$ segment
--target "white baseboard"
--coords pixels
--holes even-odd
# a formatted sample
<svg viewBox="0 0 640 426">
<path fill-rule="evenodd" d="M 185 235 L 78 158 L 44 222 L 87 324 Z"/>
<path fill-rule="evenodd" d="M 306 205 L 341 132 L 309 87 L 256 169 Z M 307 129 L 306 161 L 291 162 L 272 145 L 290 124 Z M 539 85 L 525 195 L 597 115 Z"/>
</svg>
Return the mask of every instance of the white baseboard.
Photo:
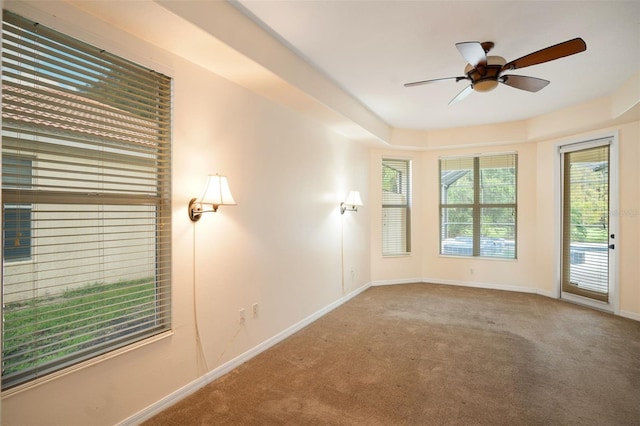
<svg viewBox="0 0 640 426">
<path fill-rule="evenodd" d="M 536 289 L 536 293 L 543 296 L 555 299 L 559 299 L 559 298 L 555 293 L 554 291 L 544 290 L 540 289 Z"/>
<path fill-rule="evenodd" d="M 489 283 L 477 282 L 473 282 L 450 280 L 446 280 L 434 278 L 422 278 L 421 281 L 425 283 L 439 284 L 460 286 L 499 290 L 516 292 L 533 293 L 542 294 L 540 290 L 533 288 L 511 285 L 506 285 Z"/>
<path fill-rule="evenodd" d="M 638 321 L 640 321 L 640 313 L 638 313 L 627 311 L 621 310 L 619 313 L 620 316 L 630 319 Z"/>
<path fill-rule="evenodd" d="M 130 426 L 137 425 L 147 420 L 166 409 L 210 383 L 230 372 L 242 364 L 297 332 L 369 288 L 372 284 L 368 283 L 346 295 L 277 334 L 245 352 L 233 359 L 221 365 L 151 405 L 119 423 L 118 426 Z"/>
<path fill-rule="evenodd" d="M 438 284 L 459 286 L 481 288 L 508 291 L 530 293 L 534 293 L 553 298 L 555 298 L 551 291 L 542 290 L 533 288 L 511 285 L 505 285 L 489 283 L 438 279 L 434 278 L 410 278 L 412 279 L 390 280 L 373 281 L 371 286 L 379 286 L 405 284 L 415 283 L 430 284 Z"/>
<path fill-rule="evenodd" d="M 418 283 L 422 283 L 425 281 L 421 278 L 412 278 L 412 279 L 390 280 L 385 280 L 375 281 L 371 283 L 371 286 L 383 286 L 390 285 L 407 284 Z"/>
</svg>

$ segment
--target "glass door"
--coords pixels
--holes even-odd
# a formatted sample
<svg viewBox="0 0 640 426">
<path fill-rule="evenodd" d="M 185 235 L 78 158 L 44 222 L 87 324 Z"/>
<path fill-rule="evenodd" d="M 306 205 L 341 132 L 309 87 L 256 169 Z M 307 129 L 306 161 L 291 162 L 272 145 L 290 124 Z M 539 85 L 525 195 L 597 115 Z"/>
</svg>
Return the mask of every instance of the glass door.
<svg viewBox="0 0 640 426">
<path fill-rule="evenodd" d="M 603 302 L 609 304 L 610 290 L 610 256 L 615 247 L 615 235 L 610 232 L 609 220 L 610 198 L 610 141 L 592 142 L 566 146 L 561 149 L 563 164 L 563 230 L 562 253 L 562 276 L 561 295 L 572 294 Z"/>
</svg>

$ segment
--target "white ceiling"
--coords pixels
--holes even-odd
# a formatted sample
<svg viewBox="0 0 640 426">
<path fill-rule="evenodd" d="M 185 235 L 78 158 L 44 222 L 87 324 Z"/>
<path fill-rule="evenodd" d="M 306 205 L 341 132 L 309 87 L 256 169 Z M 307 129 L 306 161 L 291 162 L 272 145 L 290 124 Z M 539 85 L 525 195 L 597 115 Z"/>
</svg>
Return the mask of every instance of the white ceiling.
<svg viewBox="0 0 640 426">
<path fill-rule="evenodd" d="M 271 1 L 239 0 L 234 5 L 273 34 L 393 127 L 423 130 L 477 125 L 525 119 L 611 94 L 630 78 L 640 73 L 640 2 L 601 1 L 597 2 L 567 1 L 358 1 L 330 0 L 316 1 Z M 503 85 L 488 93 L 472 93 L 464 100 L 451 106 L 447 104 L 468 83 L 448 81 L 408 88 L 402 87 L 405 82 L 462 75 L 466 62 L 457 51 L 455 43 L 465 41 L 492 41 L 496 44 L 490 54 L 501 56 L 508 61 L 576 37 L 584 38 L 588 51 L 554 61 L 509 72 L 550 80 L 551 84 L 539 92 L 531 93 Z"/>
</svg>

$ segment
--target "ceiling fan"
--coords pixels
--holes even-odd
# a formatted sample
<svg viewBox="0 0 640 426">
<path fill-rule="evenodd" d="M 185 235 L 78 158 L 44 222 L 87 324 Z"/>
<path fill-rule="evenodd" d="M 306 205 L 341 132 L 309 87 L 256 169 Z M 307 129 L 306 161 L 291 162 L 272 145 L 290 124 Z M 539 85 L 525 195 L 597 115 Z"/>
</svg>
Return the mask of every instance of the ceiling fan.
<svg viewBox="0 0 640 426">
<path fill-rule="evenodd" d="M 471 83 L 454 97 L 449 103 L 449 106 L 463 99 L 472 91 L 485 92 L 492 90 L 500 83 L 529 92 L 537 92 L 549 84 L 548 80 L 518 75 L 504 75 L 503 72 L 526 67 L 554 60 L 581 52 L 586 50 L 586 43 L 580 38 L 576 38 L 542 49 L 507 63 L 505 59 L 499 56 L 487 56 L 487 54 L 494 46 L 494 42 L 466 42 L 456 43 L 456 48 L 468 63 L 464 70 L 464 76 L 441 78 L 414 82 L 403 84 L 408 87 L 448 80 L 458 81 L 467 80 Z"/>
</svg>

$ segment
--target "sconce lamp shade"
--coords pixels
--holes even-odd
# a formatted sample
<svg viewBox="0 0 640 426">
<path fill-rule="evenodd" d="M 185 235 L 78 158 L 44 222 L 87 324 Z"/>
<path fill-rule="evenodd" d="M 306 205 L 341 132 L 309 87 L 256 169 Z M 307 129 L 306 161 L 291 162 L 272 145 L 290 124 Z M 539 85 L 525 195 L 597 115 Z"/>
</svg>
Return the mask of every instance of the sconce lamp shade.
<svg viewBox="0 0 640 426">
<path fill-rule="evenodd" d="M 353 191 L 353 190 L 349 192 L 346 200 L 340 204 L 341 214 L 344 214 L 345 210 L 356 211 L 358 206 L 363 206 L 359 191 Z"/>
<path fill-rule="evenodd" d="M 237 205 L 231 193 L 228 182 L 227 177 L 217 174 L 215 175 L 209 175 L 205 188 L 199 200 L 203 204 L 212 204 L 215 210 L 220 205 Z"/>
<path fill-rule="evenodd" d="M 200 219 L 202 213 L 209 212 L 216 212 L 220 205 L 237 205 L 231 193 L 228 182 L 227 177 L 217 174 L 215 175 L 209 175 L 204 190 L 199 198 L 192 198 L 189 204 L 189 216 L 193 222 Z M 204 210 L 204 205 L 212 205 L 212 210 Z"/>
<path fill-rule="evenodd" d="M 363 206 L 359 191 L 350 191 L 348 195 L 347 199 L 344 203 L 351 206 Z"/>
</svg>

